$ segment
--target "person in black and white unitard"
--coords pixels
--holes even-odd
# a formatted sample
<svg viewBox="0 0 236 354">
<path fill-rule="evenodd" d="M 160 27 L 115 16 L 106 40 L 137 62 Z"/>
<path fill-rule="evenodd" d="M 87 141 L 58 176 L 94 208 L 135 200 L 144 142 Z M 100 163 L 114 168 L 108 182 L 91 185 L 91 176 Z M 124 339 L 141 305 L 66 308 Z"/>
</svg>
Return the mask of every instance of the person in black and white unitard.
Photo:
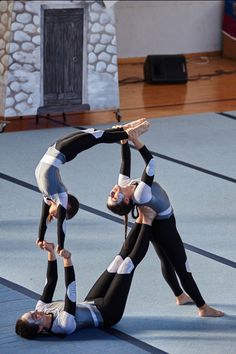
<svg viewBox="0 0 236 354">
<path fill-rule="evenodd" d="M 145 166 L 141 179 L 132 180 L 130 176 L 131 168 L 131 156 L 129 144 L 127 140 L 121 141 L 121 151 L 122 159 L 118 183 L 112 189 L 108 197 L 107 206 L 111 211 L 119 215 L 125 215 L 127 224 L 127 217 L 130 211 L 134 214 L 134 210 L 135 206 L 145 205 L 155 210 L 156 216 L 152 225 L 152 236 L 151 241 L 161 261 L 162 272 L 165 279 L 171 288 L 175 295 L 177 304 L 184 304 L 193 300 L 197 307 L 199 316 L 204 317 L 219 317 L 224 315 L 224 313 L 208 306 L 205 302 L 195 282 L 190 269 L 184 247 L 176 226 L 174 212 L 166 192 L 154 179 L 155 168 L 153 156 L 144 144 L 135 135 L 132 139 L 135 146 L 144 160 Z M 141 225 L 136 221 L 132 229 L 139 230 Z M 185 294 L 179 284 L 176 273 L 182 285 L 186 293 Z"/>
<path fill-rule="evenodd" d="M 47 228 L 47 224 L 55 217 L 57 220 L 57 251 L 60 252 L 64 247 L 66 224 L 66 219 L 72 218 L 77 212 L 79 208 L 79 201 L 72 195 L 68 193 L 66 188 L 61 179 L 59 168 L 63 164 L 67 163 L 75 158 L 81 152 L 101 143 L 112 143 L 117 142 L 121 139 L 127 139 L 135 133 L 139 135 L 145 132 L 149 128 L 149 123 L 144 119 L 140 119 L 117 128 L 113 128 L 105 130 L 94 129 L 92 128 L 72 133 L 58 140 L 52 145 L 49 148 L 36 167 L 35 174 L 38 186 L 43 196 L 42 209 L 37 240 L 36 242 L 39 247 L 43 249 L 43 242 Z"/>
<path fill-rule="evenodd" d="M 64 301 L 52 301 L 58 278 L 56 254 L 52 243 L 42 242 L 42 248 L 46 250 L 48 254 L 47 279 L 43 292 L 40 298 L 37 302 L 34 310 L 25 313 L 16 321 L 15 330 L 18 335 L 28 339 L 32 339 L 41 334 L 69 335 L 82 328 L 99 327 L 109 327 L 114 325 L 120 321 L 123 315 L 135 269 L 144 257 L 148 249 L 151 232 L 151 225 L 156 213 L 150 207 L 140 207 L 138 222 L 141 224 L 140 230 L 131 230 L 122 247 L 119 253 L 97 280 L 89 292 L 84 301 L 80 303 L 76 303 L 76 288 L 75 275 L 70 252 L 64 249 L 59 252 L 63 258 L 65 277 L 66 292 Z"/>
</svg>

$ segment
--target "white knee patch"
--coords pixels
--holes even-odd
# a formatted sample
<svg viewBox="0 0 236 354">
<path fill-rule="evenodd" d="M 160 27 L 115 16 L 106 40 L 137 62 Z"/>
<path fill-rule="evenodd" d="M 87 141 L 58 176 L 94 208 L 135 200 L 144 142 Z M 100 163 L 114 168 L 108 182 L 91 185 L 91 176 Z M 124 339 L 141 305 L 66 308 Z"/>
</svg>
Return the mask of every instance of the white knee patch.
<svg viewBox="0 0 236 354">
<path fill-rule="evenodd" d="M 117 272 L 117 274 L 130 274 L 134 268 L 134 265 L 130 257 L 126 257 L 125 259 L 120 266 Z"/>
<path fill-rule="evenodd" d="M 155 161 L 153 157 L 149 162 L 147 166 L 146 167 L 146 172 L 148 176 L 153 176 L 155 172 Z"/>
<path fill-rule="evenodd" d="M 70 283 L 67 289 L 67 295 L 70 301 L 75 302 L 76 302 L 76 282 L 74 281 Z"/>
<path fill-rule="evenodd" d="M 110 273 L 116 273 L 118 269 L 122 263 L 123 262 L 123 258 L 119 255 L 117 255 L 108 267 L 107 270 Z"/>
<path fill-rule="evenodd" d="M 83 131 L 91 134 L 97 139 L 101 137 L 104 133 L 104 131 L 102 130 L 96 130 L 93 128 L 89 128 Z"/>
<path fill-rule="evenodd" d="M 186 259 L 185 265 L 187 272 L 191 273 L 191 270 L 188 262 Z"/>
</svg>

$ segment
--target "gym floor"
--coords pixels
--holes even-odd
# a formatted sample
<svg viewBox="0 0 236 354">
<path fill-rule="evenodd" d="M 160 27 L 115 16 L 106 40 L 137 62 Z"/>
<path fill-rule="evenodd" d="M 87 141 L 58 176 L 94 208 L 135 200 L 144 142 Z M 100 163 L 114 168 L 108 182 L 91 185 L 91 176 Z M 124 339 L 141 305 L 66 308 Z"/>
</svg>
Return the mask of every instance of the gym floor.
<svg viewBox="0 0 236 354">
<path fill-rule="evenodd" d="M 136 270 L 123 319 L 112 330 L 86 329 L 62 339 L 51 337 L 29 341 L 17 336 L 14 331 L 15 320 L 24 312 L 33 309 L 45 282 L 46 254 L 35 246 L 41 207 L 41 195 L 37 191 L 34 173 L 35 167 L 49 145 L 55 140 L 79 128 L 70 126 L 30 131 L 8 132 L 1 134 L 0 177 L 1 202 L 0 207 L 0 251 L 1 267 L 0 290 L 1 313 L 0 326 L 0 342 L 1 354 L 26 353 L 83 353 L 124 354 L 129 353 L 210 354 L 235 354 L 236 342 L 236 292 L 235 271 L 236 265 L 235 252 L 236 246 L 235 235 L 236 165 L 235 161 L 236 111 L 224 113 L 208 113 L 150 120 L 151 128 L 141 137 L 156 158 L 156 178 L 167 191 L 175 211 L 177 226 L 185 246 L 192 272 L 202 294 L 208 304 L 226 313 L 223 318 L 199 318 L 195 305 L 176 306 L 174 297 L 161 275 L 159 261 L 151 245 L 145 258 Z M 123 219 L 113 216 L 106 208 L 107 194 L 117 180 L 120 162 L 120 149 L 118 144 L 101 144 L 79 155 L 76 159 L 61 168 L 62 178 L 71 193 L 80 197 L 81 209 L 77 216 L 69 222 L 65 246 L 72 251 L 78 285 L 78 301 L 82 301 L 92 284 L 117 253 L 124 238 Z M 143 169 L 143 162 L 138 153 L 132 148 L 132 177 L 139 177 Z M 64 298 L 63 265 L 59 262 L 59 280 L 54 299 Z M 47 232 L 47 241 L 56 242 L 56 232 L 54 222 Z M 111 125 L 96 125 L 102 129 Z"/>
</svg>

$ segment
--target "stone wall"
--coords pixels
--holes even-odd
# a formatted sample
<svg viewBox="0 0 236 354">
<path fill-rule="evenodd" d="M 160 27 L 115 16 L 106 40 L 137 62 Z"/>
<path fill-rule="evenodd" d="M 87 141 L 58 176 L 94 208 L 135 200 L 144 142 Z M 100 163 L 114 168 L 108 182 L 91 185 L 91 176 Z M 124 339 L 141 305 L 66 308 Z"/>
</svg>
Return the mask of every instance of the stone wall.
<svg viewBox="0 0 236 354">
<path fill-rule="evenodd" d="M 9 61 L 9 54 L 11 35 L 11 23 L 12 17 L 13 1 L 1 1 L 0 4 L 0 116 L 4 116 L 4 112 L 6 97 L 6 92 L 7 80 Z"/>
<path fill-rule="evenodd" d="M 36 114 L 38 107 L 43 103 L 40 94 L 40 89 L 42 73 L 40 71 L 40 54 L 41 34 L 40 21 L 41 5 L 48 5 L 51 7 L 70 7 L 85 1 L 24 1 L 1 1 L 0 52 L 0 70 L 4 83 L 2 86 L 2 104 L 0 104 L 0 115 L 7 117 L 14 117 L 32 115 Z M 117 108 L 119 104 L 118 81 L 116 44 L 116 35 L 114 10 L 105 8 L 102 2 L 91 1 L 87 2 L 88 8 L 88 29 L 84 36 L 87 36 L 87 69 L 88 67 L 87 97 L 91 110 Z"/>
<path fill-rule="evenodd" d="M 118 108 L 119 104 L 118 70 L 117 61 L 116 30 L 114 8 L 107 9 L 98 2 L 92 2 L 89 7 L 88 44 L 88 102 L 90 105 L 91 109 Z"/>
</svg>

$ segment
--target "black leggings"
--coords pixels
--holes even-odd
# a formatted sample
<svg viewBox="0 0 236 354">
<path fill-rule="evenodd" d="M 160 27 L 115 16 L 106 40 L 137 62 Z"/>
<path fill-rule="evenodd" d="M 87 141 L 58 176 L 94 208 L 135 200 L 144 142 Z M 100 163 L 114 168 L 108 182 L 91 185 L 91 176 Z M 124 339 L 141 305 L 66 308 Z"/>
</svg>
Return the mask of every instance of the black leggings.
<svg viewBox="0 0 236 354">
<path fill-rule="evenodd" d="M 102 316 L 104 321 L 104 327 L 111 326 L 119 322 L 123 315 L 132 280 L 135 269 L 144 257 L 148 249 L 151 234 L 152 226 L 135 224 L 131 230 L 123 245 L 119 254 L 124 260 L 128 256 L 132 261 L 134 268 L 129 274 L 125 274 L 111 273 L 106 270 L 104 272 L 96 282 L 89 292 L 85 299 L 87 301 L 94 301 Z"/>
<path fill-rule="evenodd" d="M 183 243 L 176 227 L 176 222 L 173 214 L 169 219 L 165 219 L 159 220 L 155 219 L 152 226 L 152 235 L 151 241 L 154 247 L 156 252 L 160 258 L 161 262 L 162 272 L 165 279 L 172 289 L 176 296 L 180 295 L 183 292 L 179 285 L 175 272 L 178 276 L 183 287 L 186 292 L 192 299 L 198 307 L 204 306 L 205 302 L 201 295 L 199 290 L 194 280 L 191 272 L 187 270 L 186 265 L 187 258 Z"/>
<path fill-rule="evenodd" d="M 159 248 L 158 242 L 155 242 L 155 229 L 153 229 L 153 231 L 152 236 L 150 240 L 154 246 L 155 250 L 159 257 L 161 262 L 161 269 L 163 277 L 171 288 L 176 297 L 183 293 L 183 291 L 179 284 L 173 265 L 172 265 L 167 257 L 160 247 Z M 122 250 L 121 250 L 120 254 L 124 259 L 124 257 L 127 251 L 133 247 L 133 242 L 135 242 L 135 237 L 131 236 L 139 233 L 142 224 L 135 223 L 133 226 L 131 231 L 127 240 L 124 244 Z"/>
</svg>

